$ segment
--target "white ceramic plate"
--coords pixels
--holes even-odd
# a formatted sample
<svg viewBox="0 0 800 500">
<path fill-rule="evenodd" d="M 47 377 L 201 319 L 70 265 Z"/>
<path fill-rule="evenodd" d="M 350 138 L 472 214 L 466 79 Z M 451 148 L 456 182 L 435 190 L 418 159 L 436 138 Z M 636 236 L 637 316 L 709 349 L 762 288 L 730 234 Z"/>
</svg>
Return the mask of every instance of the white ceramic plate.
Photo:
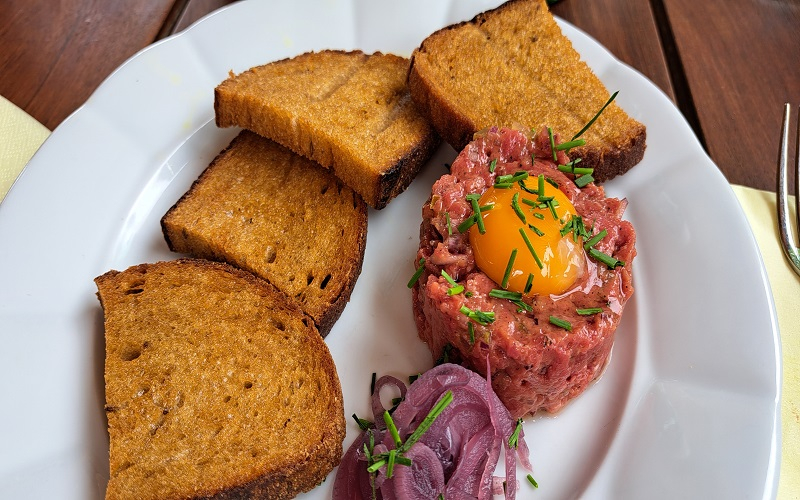
<svg viewBox="0 0 800 500">
<path fill-rule="evenodd" d="M 228 73 L 309 50 L 325 48 L 379 50 L 407 55 L 430 32 L 452 22 L 468 19 L 498 1 L 354 1 L 244 2 L 215 13 L 184 32 L 142 51 L 117 70 L 76 113 L 59 127 L 30 162 L 0 208 L 0 498 L 101 498 L 108 475 L 107 437 L 103 407 L 103 324 L 93 278 L 111 269 L 176 257 L 167 250 L 157 222 L 236 131 L 217 129 L 213 123 L 213 89 Z M 524 424 L 540 489 L 521 484 L 521 498 L 771 498 L 775 494 L 779 461 L 779 348 L 777 327 L 766 276 L 750 229 L 725 179 L 704 153 L 677 109 L 658 89 L 575 28 L 562 24 L 575 46 L 610 89 L 620 89 L 619 104 L 648 127 L 648 147 L 644 160 L 628 174 L 607 184 L 607 193 L 630 200 L 627 216 L 638 232 L 634 295 L 620 327 L 612 360 L 603 378 L 557 416 L 538 416 Z M 346 414 L 368 415 L 368 387 L 372 371 L 403 377 L 431 366 L 428 350 L 417 340 L 406 283 L 413 271 L 421 204 L 455 152 L 444 145 L 412 186 L 381 212 L 371 211 L 364 268 L 349 305 L 327 339 L 335 359 L 344 390 Z M 333 476 L 304 498 L 328 498 Z M 347 446 L 355 436 L 356 426 L 348 419 Z"/>
</svg>

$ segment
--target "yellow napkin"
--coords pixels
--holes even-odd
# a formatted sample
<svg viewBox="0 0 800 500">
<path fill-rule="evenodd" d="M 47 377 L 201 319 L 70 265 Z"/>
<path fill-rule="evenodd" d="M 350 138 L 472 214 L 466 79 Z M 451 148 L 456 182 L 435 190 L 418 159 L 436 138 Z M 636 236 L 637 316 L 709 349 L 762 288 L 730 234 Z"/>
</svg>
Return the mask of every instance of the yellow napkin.
<svg viewBox="0 0 800 500">
<path fill-rule="evenodd" d="M 800 499 L 800 427 L 800 316 L 793 312 L 800 297 L 800 278 L 792 272 L 779 246 L 776 221 L 775 194 L 739 186 L 732 187 L 744 209 L 753 230 L 765 263 L 775 301 L 781 333 L 783 361 L 782 428 L 782 456 L 781 475 L 778 496 L 779 500 Z M 48 130 L 0 95 L 0 202 L 24 166 L 49 134 Z"/>
<path fill-rule="evenodd" d="M 50 134 L 49 130 L 5 98 L 0 95 L 0 202 L 2 200 L 24 166 Z"/>
<path fill-rule="evenodd" d="M 779 500 L 800 498 L 800 317 L 796 309 L 800 299 L 800 278 L 792 270 L 782 251 L 779 241 L 777 222 L 775 193 L 734 185 L 733 189 L 750 223 L 765 263 L 776 307 L 781 336 L 783 368 L 782 407 L 782 455 L 781 474 L 778 495 Z M 790 202 L 792 220 L 794 220 L 794 199 Z"/>
</svg>

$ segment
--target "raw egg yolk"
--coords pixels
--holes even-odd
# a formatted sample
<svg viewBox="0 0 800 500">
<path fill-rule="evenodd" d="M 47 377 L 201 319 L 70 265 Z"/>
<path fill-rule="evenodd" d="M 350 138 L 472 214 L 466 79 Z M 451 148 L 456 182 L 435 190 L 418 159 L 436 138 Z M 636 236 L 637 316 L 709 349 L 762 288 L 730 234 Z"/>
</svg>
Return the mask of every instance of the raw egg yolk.
<svg viewBox="0 0 800 500">
<path fill-rule="evenodd" d="M 561 230 L 571 217 L 578 215 L 573 205 L 563 192 L 549 183 L 540 181 L 539 186 L 544 194 L 532 194 L 519 187 L 517 183 L 508 188 L 490 187 L 481 197 L 478 203 L 480 207 L 493 207 L 481 212 L 484 229 L 482 234 L 478 224 L 473 224 L 469 230 L 469 237 L 478 268 L 501 286 L 506 281 L 505 290 L 527 294 L 559 294 L 567 290 L 583 272 L 586 264 L 581 238 L 575 238 L 571 231 L 562 236 Z M 530 289 L 525 290 L 530 280 Z"/>
</svg>

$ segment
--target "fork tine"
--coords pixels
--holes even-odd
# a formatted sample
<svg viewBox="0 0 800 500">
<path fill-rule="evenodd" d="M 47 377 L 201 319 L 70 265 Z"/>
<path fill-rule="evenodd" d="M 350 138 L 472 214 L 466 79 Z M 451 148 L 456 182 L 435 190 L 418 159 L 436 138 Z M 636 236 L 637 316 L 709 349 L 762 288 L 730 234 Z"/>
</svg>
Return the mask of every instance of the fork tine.
<svg viewBox="0 0 800 500">
<path fill-rule="evenodd" d="M 790 217 L 787 182 L 789 129 L 791 110 L 790 104 L 786 103 L 784 108 L 783 123 L 781 135 L 778 167 L 777 202 L 779 231 L 783 250 L 795 272 L 800 276 L 800 255 L 795 244 L 796 236 L 790 229 Z M 797 131 L 796 150 L 797 162 L 795 176 L 797 189 L 796 208 L 800 209 L 800 122 Z M 800 229 L 800 210 L 797 211 L 796 227 Z"/>
</svg>

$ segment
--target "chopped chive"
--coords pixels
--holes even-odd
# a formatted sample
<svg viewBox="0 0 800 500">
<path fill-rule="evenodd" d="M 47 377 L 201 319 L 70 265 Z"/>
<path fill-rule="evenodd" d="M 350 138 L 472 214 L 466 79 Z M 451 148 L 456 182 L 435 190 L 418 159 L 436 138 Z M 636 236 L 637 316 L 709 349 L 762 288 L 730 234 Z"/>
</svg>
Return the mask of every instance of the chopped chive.
<svg viewBox="0 0 800 500">
<path fill-rule="evenodd" d="M 608 269 L 615 269 L 613 268 L 624 266 L 625 262 L 614 258 L 594 248 L 589 248 L 588 253 L 597 260 L 607 265 Z"/>
<path fill-rule="evenodd" d="M 538 484 L 531 474 L 527 474 L 527 476 L 526 476 L 528 481 L 534 488 L 538 488 Z"/>
<path fill-rule="evenodd" d="M 517 253 L 517 249 L 515 247 L 511 253 L 505 270 L 501 285 L 504 289 L 508 287 L 508 282 L 510 278 L 513 267 L 514 262 L 516 258 Z"/>
<path fill-rule="evenodd" d="M 607 230 L 604 229 L 584 243 L 584 248 L 587 250 L 592 247 L 601 240 L 607 235 Z"/>
<path fill-rule="evenodd" d="M 545 233 L 535 226 L 531 224 L 528 224 L 528 227 L 532 230 L 538 235 L 536 236 L 544 236 Z"/>
<path fill-rule="evenodd" d="M 468 323 L 468 327 L 469 341 L 470 345 L 473 345 L 475 341 L 475 328 L 473 323 L 469 322 Z"/>
<path fill-rule="evenodd" d="M 559 218 L 556 212 L 555 207 L 558 206 L 554 202 L 554 200 L 550 200 L 546 202 L 547 206 L 548 210 L 549 209 L 554 220 L 559 220 Z"/>
<path fill-rule="evenodd" d="M 393 474 L 393 470 L 397 453 L 397 449 L 389 450 L 388 458 L 386 466 L 386 474 L 387 478 L 392 478 Z M 399 442 L 398 445 L 399 447 Z"/>
<path fill-rule="evenodd" d="M 437 366 L 449 362 L 449 354 L 453 347 L 450 343 L 446 343 L 443 348 L 441 356 L 436 360 L 435 365 Z"/>
<path fill-rule="evenodd" d="M 540 193 L 528 187 L 527 188 L 526 182 L 525 184 L 524 180 L 520 180 L 519 182 L 518 180 L 518 184 L 522 190 L 530 194 L 534 194 L 538 195 Z"/>
<path fill-rule="evenodd" d="M 576 308 L 576 313 L 579 315 L 585 316 L 597 314 L 602 312 L 602 308 L 598 307 L 595 307 L 591 308 L 587 308 L 583 309 L 579 308 Z"/>
<path fill-rule="evenodd" d="M 419 262 L 419 267 L 418 267 L 410 280 L 407 285 L 408 288 L 412 288 L 416 283 L 418 281 L 424 270 L 425 259 L 421 258 Z"/>
<path fill-rule="evenodd" d="M 521 170 L 516 172 L 513 174 L 509 174 L 498 176 L 495 180 L 495 185 L 500 184 L 511 184 L 523 181 L 529 177 L 528 171 Z"/>
<path fill-rule="evenodd" d="M 522 294 L 518 292 L 509 291 L 507 290 L 493 289 L 488 293 L 489 297 L 511 300 L 521 300 Z"/>
<path fill-rule="evenodd" d="M 395 443 L 396 447 L 399 447 L 402 443 L 399 433 L 397 429 L 389 412 L 385 410 L 383 417 L 387 427 Z"/>
<path fill-rule="evenodd" d="M 541 269 L 543 268 L 543 264 L 532 245 L 527 235 L 524 230 L 524 228 L 520 228 L 519 231 L 528 249 L 536 262 L 538 267 Z"/>
<path fill-rule="evenodd" d="M 409 384 L 413 384 L 420 376 L 420 374 L 414 374 L 416 375 L 411 375 L 408 377 L 409 383 Z"/>
<path fill-rule="evenodd" d="M 376 374 L 377 373 L 373 372 L 371 378 L 370 391 L 370 395 L 374 394 L 376 382 Z"/>
<path fill-rule="evenodd" d="M 554 162 L 557 162 L 557 151 L 555 148 L 554 137 L 552 129 L 553 128 L 547 127 L 548 134 Z"/>
<path fill-rule="evenodd" d="M 477 194 L 471 194 L 466 197 L 471 204 L 473 209 L 473 215 L 475 215 L 475 221 L 479 230 L 480 234 L 485 234 L 486 231 L 483 223 L 483 219 L 480 214 L 482 212 L 478 203 L 479 197 Z"/>
<path fill-rule="evenodd" d="M 539 196 L 540 198 L 544 196 L 544 182 L 545 182 L 543 174 L 539 174 L 538 179 L 538 190 Z"/>
<path fill-rule="evenodd" d="M 478 216 L 477 214 L 473 214 L 457 226 L 458 231 L 463 234 L 470 229 L 470 227 L 476 223 Z"/>
<path fill-rule="evenodd" d="M 532 287 L 533 275 L 532 273 L 529 273 L 528 276 L 524 290 L 524 293 L 527 294 L 529 293 Z"/>
<path fill-rule="evenodd" d="M 492 160 L 489 167 L 489 171 L 490 173 L 494 173 L 497 164 L 497 160 L 496 158 Z"/>
<path fill-rule="evenodd" d="M 362 431 L 366 431 L 372 424 L 372 422 L 368 420 L 359 418 L 355 413 L 352 416 Z"/>
<path fill-rule="evenodd" d="M 549 184 L 558 189 L 559 188 L 559 184 L 553 179 L 549 177 L 545 177 L 545 179 Z"/>
<path fill-rule="evenodd" d="M 551 315 L 549 318 L 549 322 L 554 325 L 569 331 L 573 330 L 572 329 L 571 323 L 565 320 L 556 317 Z"/>
<path fill-rule="evenodd" d="M 539 212 L 535 212 L 537 213 L 533 213 L 533 216 L 538 219 L 542 220 L 544 219 L 544 215 Z"/>
<path fill-rule="evenodd" d="M 370 473 L 374 473 L 379 470 L 382 466 L 386 464 L 386 460 L 380 460 L 373 462 L 366 470 Z"/>
<path fill-rule="evenodd" d="M 519 435 L 522 429 L 523 420 L 520 417 L 517 421 L 515 429 L 511 435 L 508 440 L 509 447 L 513 448 L 517 448 L 518 445 Z"/>
<path fill-rule="evenodd" d="M 555 146 L 556 151 L 564 150 L 568 150 L 572 148 L 582 146 L 586 144 L 586 141 L 582 139 L 573 139 L 573 140 L 565 142 Z"/>
<path fill-rule="evenodd" d="M 611 103 L 616 97 L 619 91 L 615 91 L 608 100 L 602 107 L 586 125 L 577 133 L 573 136 L 572 140 L 579 138 L 597 119 L 601 114 Z"/>
<path fill-rule="evenodd" d="M 449 212 L 445 212 L 446 224 L 448 236 L 452 236 L 452 224 Z"/>
<path fill-rule="evenodd" d="M 446 408 L 453 400 L 453 394 L 451 390 L 448 390 L 433 407 L 417 428 L 398 449 L 399 453 L 404 453 L 410 449 L 430 427 L 434 421 Z"/>
<path fill-rule="evenodd" d="M 516 214 L 524 225 L 526 222 L 526 218 L 519 204 L 519 192 L 517 192 L 513 195 L 511 204 L 512 208 Z"/>
<path fill-rule="evenodd" d="M 594 169 L 590 167 L 575 167 L 571 164 L 573 163 L 569 163 L 564 165 L 558 165 L 557 168 L 560 171 L 566 173 L 571 173 L 577 175 L 587 175 L 593 173 Z"/>
<path fill-rule="evenodd" d="M 484 326 L 489 324 L 493 322 L 495 318 L 495 312 L 485 312 L 478 310 L 472 310 L 467 307 L 462 305 L 460 309 L 461 313 L 466 315 L 470 319 L 475 321 L 479 324 Z"/>
<path fill-rule="evenodd" d="M 451 288 L 449 288 L 447 293 L 451 296 L 463 292 L 464 288 L 463 285 L 459 285 L 445 270 L 441 270 L 441 274 L 451 286 Z"/>
<path fill-rule="evenodd" d="M 595 180 L 591 174 L 585 174 L 575 179 L 575 183 L 577 187 L 582 188 L 584 187 Z"/>
</svg>

